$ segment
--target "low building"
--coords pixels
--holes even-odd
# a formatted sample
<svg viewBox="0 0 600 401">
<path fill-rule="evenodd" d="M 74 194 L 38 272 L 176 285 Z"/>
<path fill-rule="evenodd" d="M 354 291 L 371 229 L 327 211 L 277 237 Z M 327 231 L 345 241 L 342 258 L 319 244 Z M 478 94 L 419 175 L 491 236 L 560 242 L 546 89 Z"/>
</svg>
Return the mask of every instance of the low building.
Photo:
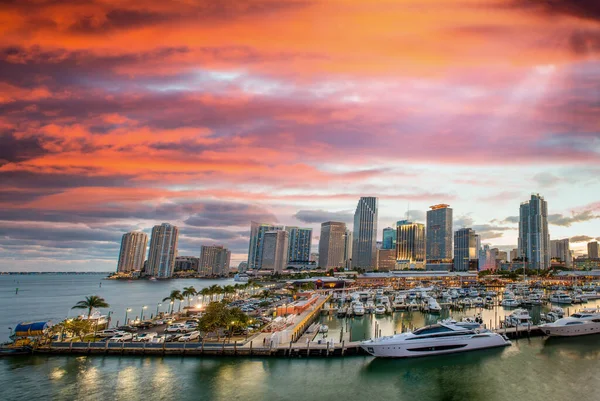
<svg viewBox="0 0 600 401">
<path fill-rule="evenodd" d="M 377 249 L 377 271 L 390 271 L 395 270 L 396 266 L 396 249 Z"/>
<path fill-rule="evenodd" d="M 191 256 L 179 256 L 175 258 L 174 272 L 184 271 L 198 271 L 199 262 L 199 258 Z"/>
</svg>

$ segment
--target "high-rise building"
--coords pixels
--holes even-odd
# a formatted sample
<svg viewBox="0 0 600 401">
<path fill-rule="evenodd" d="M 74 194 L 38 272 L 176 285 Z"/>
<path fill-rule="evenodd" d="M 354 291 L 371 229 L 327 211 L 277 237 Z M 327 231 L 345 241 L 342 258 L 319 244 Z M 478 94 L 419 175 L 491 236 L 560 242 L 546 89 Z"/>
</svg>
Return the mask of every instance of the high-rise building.
<svg viewBox="0 0 600 401">
<path fill-rule="evenodd" d="M 197 257 L 189 256 L 178 256 L 175 258 L 174 269 L 175 272 L 182 271 L 194 271 L 198 272 L 199 260 Z"/>
<path fill-rule="evenodd" d="M 352 257 L 352 262 L 353 268 L 360 268 L 370 270 L 376 269 L 376 248 L 378 209 L 378 199 L 375 197 L 361 197 L 357 205 L 354 217 Z"/>
<path fill-rule="evenodd" d="M 379 249 L 377 252 L 377 271 L 390 271 L 396 269 L 396 249 Z"/>
<path fill-rule="evenodd" d="M 396 258 L 400 269 L 423 269 L 425 261 L 425 226 L 420 223 L 414 223 L 407 220 L 397 221 L 397 227 Z"/>
<path fill-rule="evenodd" d="M 454 235 L 454 271 L 458 271 L 465 272 L 471 270 L 479 270 L 479 251 L 478 244 L 479 240 L 475 231 L 470 228 L 462 228 L 464 229 L 457 230 Z"/>
<path fill-rule="evenodd" d="M 135 271 L 141 271 L 144 265 L 146 254 L 148 237 L 145 233 L 136 231 L 124 234 L 122 238 L 117 270 L 117 272 L 128 273 Z"/>
<path fill-rule="evenodd" d="M 480 248 L 479 255 L 479 271 L 488 270 L 496 270 L 496 254 L 490 248 L 490 244 L 485 244 Z"/>
<path fill-rule="evenodd" d="M 520 256 L 526 258 L 530 269 L 546 269 L 550 267 L 550 240 L 547 217 L 548 216 L 547 203 L 539 194 L 533 194 L 530 200 L 522 203 L 520 207 L 519 232 L 519 252 Z"/>
<path fill-rule="evenodd" d="M 395 249 L 396 247 L 396 232 L 395 228 L 387 227 L 383 229 L 383 238 L 382 245 L 381 249 Z"/>
<path fill-rule="evenodd" d="M 199 265 L 199 273 L 203 276 L 226 276 L 229 272 L 231 253 L 228 249 L 222 246 L 212 245 L 214 246 L 201 246 L 201 251 Z"/>
<path fill-rule="evenodd" d="M 281 273 L 287 266 L 288 257 L 287 254 L 289 246 L 289 235 L 287 231 L 283 230 L 277 230 L 273 231 L 268 231 L 264 233 L 264 240 L 262 256 L 261 270 L 272 271 L 275 273 Z"/>
<path fill-rule="evenodd" d="M 444 264 L 452 262 L 452 254 L 453 248 L 452 244 L 453 230 L 453 211 L 447 204 L 438 204 L 431 207 L 427 214 L 426 256 L 427 264 L 431 264 L 440 263 Z"/>
<path fill-rule="evenodd" d="M 283 230 L 284 226 L 270 224 L 260 223 L 252 221 L 251 223 L 251 227 L 248 258 L 248 269 L 253 270 L 258 270 L 262 268 L 264 238 L 265 232 L 272 231 Z"/>
<path fill-rule="evenodd" d="M 558 240 L 550 240 L 551 252 L 551 259 L 555 259 L 560 261 L 566 265 L 564 266 L 571 269 L 572 264 L 572 260 L 570 246 L 570 242 L 568 238 L 564 239 Z"/>
<path fill-rule="evenodd" d="M 351 270 L 352 268 L 352 254 L 353 236 L 352 231 L 347 229 L 345 233 L 344 241 L 345 243 L 344 253 L 344 257 L 345 269 L 347 270 Z"/>
<path fill-rule="evenodd" d="M 340 267 L 345 267 L 346 241 L 346 223 L 329 221 L 321 224 L 321 230 L 319 244 L 319 266 L 324 269 L 328 269 Z"/>
<path fill-rule="evenodd" d="M 511 262 L 519 258 L 519 250 L 516 248 L 510 251 L 510 258 L 509 262 Z"/>
<path fill-rule="evenodd" d="M 599 246 L 598 242 L 594 241 L 593 242 L 589 242 L 587 245 L 588 253 L 588 259 L 599 259 Z"/>
<path fill-rule="evenodd" d="M 165 223 L 153 227 L 152 232 L 148 260 L 148 270 L 155 278 L 170 278 L 174 269 L 175 259 L 177 255 L 178 233 L 178 227 L 167 223 Z"/>
<path fill-rule="evenodd" d="M 285 229 L 289 234 L 288 261 L 291 264 L 309 264 L 310 258 L 312 235 L 312 228 L 303 228 L 287 226 Z"/>
</svg>

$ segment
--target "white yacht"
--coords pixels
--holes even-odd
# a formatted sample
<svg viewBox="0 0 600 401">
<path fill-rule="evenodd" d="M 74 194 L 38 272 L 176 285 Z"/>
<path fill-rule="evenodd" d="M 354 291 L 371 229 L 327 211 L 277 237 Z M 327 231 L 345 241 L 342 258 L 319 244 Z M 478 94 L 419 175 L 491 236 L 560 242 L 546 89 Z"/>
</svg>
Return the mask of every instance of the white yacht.
<svg viewBox="0 0 600 401">
<path fill-rule="evenodd" d="M 442 309 L 438 302 L 432 297 L 431 297 L 427 299 L 427 305 L 426 307 L 429 313 L 435 314 L 440 313 Z"/>
<path fill-rule="evenodd" d="M 506 307 L 518 307 L 520 304 L 521 303 L 517 300 L 513 298 L 506 298 L 501 301 L 501 306 Z"/>
<path fill-rule="evenodd" d="M 572 314 L 571 316 L 559 319 L 554 322 L 541 325 L 540 327 L 544 333 L 550 336 L 577 336 L 600 333 L 600 309 L 584 309 L 579 312 Z"/>
<path fill-rule="evenodd" d="M 515 309 L 510 315 L 505 318 L 506 325 L 513 327 L 521 326 L 531 326 L 533 325 L 531 317 L 526 309 Z"/>
<path fill-rule="evenodd" d="M 361 342 L 361 347 L 370 354 L 376 357 L 398 358 L 445 354 L 497 347 L 510 345 L 510 341 L 506 340 L 502 335 L 485 330 L 480 331 L 458 326 L 454 324 L 441 323 L 424 327 L 414 331 Z"/>
<path fill-rule="evenodd" d="M 380 304 L 376 306 L 374 311 L 376 315 L 384 315 L 386 313 L 386 309 L 384 305 L 382 304 Z"/>
<path fill-rule="evenodd" d="M 552 294 L 551 295 L 549 301 L 553 303 L 564 304 L 570 304 L 572 303 L 572 299 L 568 294 L 560 292 L 556 292 Z"/>
<path fill-rule="evenodd" d="M 353 312 L 355 316 L 362 316 L 365 314 L 365 310 L 363 304 L 360 302 L 356 302 L 353 306 Z"/>
<path fill-rule="evenodd" d="M 469 329 L 479 329 L 481 325 L 476 321 L 474 320 L 470 321 L 469 318 L 464 318 L 459 322 L 452 318 L 448 318 L 441 321 L 438 321 L 438 324 L 450 324 Z"/>
</svg>

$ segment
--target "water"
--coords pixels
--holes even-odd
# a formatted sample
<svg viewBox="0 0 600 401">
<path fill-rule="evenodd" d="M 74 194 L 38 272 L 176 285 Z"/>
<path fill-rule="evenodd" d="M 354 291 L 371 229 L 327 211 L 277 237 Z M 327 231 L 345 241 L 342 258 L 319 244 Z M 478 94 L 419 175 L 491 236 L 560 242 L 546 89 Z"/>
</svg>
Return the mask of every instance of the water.
<svg viewBox="0 0 600 401">
<path fill-rule="evenodd" d="M 340 358 L 263 358 L 151 357 L 119 356 L 34 356 L 0 358 L 0 400 L 170 400 L 290 400 L 307 399 L 312 401 L 337 399 L 366 401 L 374 399 L 390 399 L 412 401 L 446 400 L 529 401 L 566 400 L 597 401 L 600 384 L 600 335 L 567 339 L 524 338 L 514 341 L 511 347 L 453 355 L 404 360 L 381 360 L 363 356 Z M 43 320 L 49 318 L 57 321 L 77 313 L 69 308 L 87 295 L 100 295 L 109 302 L 115 320 L 123 320 L 126 307 L 134 309 L 129 316 L 139 315 L 143 305 L 148 305 L 147 313 L 155 312 L 156 305 L 173 290 L 192 285 L 197 289 L 216 284 L 232 284 L 232 280 L 175 280 L 160 282 L 103 280 L 101 275 L 46 275 L 42 276 L 0 276 L 0 328 L 7 329 L 2 333 L 8 337 L 8 328 L 23 320 Z M 385 335 L 401 330 L 402 325 L 419 327 L 447 316 L 402 312 L 391 316 L 338 319 L 333 316 L 323 316 L 321 320 L 330 326 L 330 338 L 339 338 L 340 331 L 352 329 L 352 340 L 374 337 L 375 322 Z M 511 310 L 482 310 L 485 323 L 502 319 Z M 545 307 L 531 310 L 535 321 Z M 452 316 L 474 315 L 477 311 L 472 309 Z M 591 307 L 599 304 L 594 302 L 582 306 Z M 571 306 L 571 313 L 580 306 Z M 19 295 L 13 294 L 19 286 Z"/>
<path fill-rule="evenodd" d="M 148 306 L 144 311 L 144 318 L 156 314 L 157 310 L 166 312 L 170 302 L 162 302 L 162 299 L 168 296 L 173 289 L 181 290 L 185 287 L 192 286 L 197 290 L 216 284 L 222 286 L 235 284 L 232 279 L 203 280 L 197 279 L 178 279 L 163 281 L 131 280 L 104 280 L 106 274 L 92 274 L 70 275 L 47 274 L 43 275 L 0 275 L 0 342 L 8 340 L 10 326 L 14 328 L 17 323 L 24 321 L 39 321 L 50 320 L 57 323 L 68 317 L 74 317 L 87 311 L 70 308 L 86 296 L 95 295 L 103 297 L 110 304 L 110 308 L 101 310 L 104 315 L 110 311 L 113 324 L 118 321 L 122 324 L 125 320 L 126 308 L 133 309 L 128 314 L 128 320 L 142 315 L 142 306 Z M 179 308 L 179 303 L 175 303 L 175 310 Z M 18 288 L 18 294 L 14 294 Z"/>
<path fill-rule="evenodd" d="M 357 400 L 390 399 L 412 401 L 447 400 L 526 401 L 568 400 L 598 401 L 600 358 L 597 335 L 572 339 L 520 339 L 507 348 L 444 356 L 405 360 L 381 360 L 370 357 L 324 358 L 213 358 L 191 357 L 72 356 L 44 356 L 7 358 L 0 360 L 0 393 L 3 400 L 166 400 L 314 400 Z"/>
</svg>

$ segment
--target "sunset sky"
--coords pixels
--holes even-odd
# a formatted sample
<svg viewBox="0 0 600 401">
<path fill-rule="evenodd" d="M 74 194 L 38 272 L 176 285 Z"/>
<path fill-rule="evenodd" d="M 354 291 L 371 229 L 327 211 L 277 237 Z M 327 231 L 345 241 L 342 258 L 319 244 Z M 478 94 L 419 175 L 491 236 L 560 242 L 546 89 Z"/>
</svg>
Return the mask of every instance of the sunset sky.
<svg viewBox="0 0 600 401">
<path fill-rule="evenodd" d="M 233 266 L 246 259 L 250 220 L 314 227 L 313 244 L 316 252 L 321 221 L 338 220 L 350 223 L 359 196 L 379 196 L 379 231 L 404 217 L 409 208 L 412 219 L 421 220 L 430 205 L 447 202 L 454 209 L 455 227 L 472 226 L 488 243 L 505 248 L 516 247 L 519 204 L 537 191 L 548 201 L 551 238 L 572 238 L 572 247 L 581 255 L 587 241 L 600 236 L 600 3 L 596 0 L 327 0 L 90 0 L 11 0 L 0 4 L 0 270 L 115 270 L 122 233 L 136 229 L 147 231 L 164 221 L 180 226 L 180 255 L 199 255 L 201 244 L 223 244 L 231 249 Z"/>
</svg>

